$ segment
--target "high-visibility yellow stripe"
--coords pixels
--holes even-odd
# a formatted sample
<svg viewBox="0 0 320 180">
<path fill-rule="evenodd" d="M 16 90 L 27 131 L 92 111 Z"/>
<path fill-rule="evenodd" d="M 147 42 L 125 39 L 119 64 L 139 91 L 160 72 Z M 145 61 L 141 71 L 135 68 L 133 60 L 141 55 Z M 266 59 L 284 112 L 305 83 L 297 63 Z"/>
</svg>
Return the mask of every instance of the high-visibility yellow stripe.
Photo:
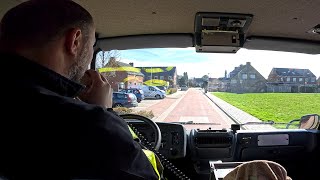
<svg viewBox="0 0 320 180">
<path fill-rule="evenodd" d="M 164 72 L 163 69 L 159 68 L 144 68 L 144 71 L 147 73 L 157 73 Z"/>
<path fill-rule="evenodd" d="M 130 132 L 133 138 L 134 139 L 138 139 L 138 137 L 132 129 L 128 126 Z"/>
<path fill-rule="evenodd" d="M 170 66 L 166 68 L 166 71 L 171 71 L 173 68 L 173 66 Z"/>
<path fill-rule="evenodd" d="M 148 159 L 159 178 L 159 180 L 160 180 L 161 176 L 160 178 L 160 174 L 158 170 L 156 157 L 155 156 L 154 152 L 153 152 L 149 150 L 143 149 L 144 154 L 146 155 Z M 138 139 L 138 137 L 135 133 L 130 127 L 129 125 L 128 127 L 130 132 L 133 138 L 134 139 Z"/>
<path fill-rule="evenodd" d="M 149 150 L 143 149 L 143 151 L 152 165 L 155 171 L 158 176 L 158 179 L 160 180 L 160 176 L 157 166 L 156 158 L 154 152 L 153 152 Z"/>
<path fill-rule="evenodd" d="M 138 81 L 139 80 L 138 77 L 137 77 L 129 76 L 131 77 L 124 78 L 122 82 L 126 82 L 130 80 L 134 80 Z"/>
<path fill-rule="evenodd" d="M 130 72 L 134 72 L 139 73 L 141 72 L 139 68 L 131 67 L 106 67 L 102 68 L 98 69 L 98 70 L 100 73 L 107 72 L 119 71 Z"/>
<path fill-rule="evenodd" d="M 167 81 L 156 79 L 150 79 L 152 80 L 148 80 L 143 83 L 147 85 L 150 86 L 167 86 Z"/>
</svg>

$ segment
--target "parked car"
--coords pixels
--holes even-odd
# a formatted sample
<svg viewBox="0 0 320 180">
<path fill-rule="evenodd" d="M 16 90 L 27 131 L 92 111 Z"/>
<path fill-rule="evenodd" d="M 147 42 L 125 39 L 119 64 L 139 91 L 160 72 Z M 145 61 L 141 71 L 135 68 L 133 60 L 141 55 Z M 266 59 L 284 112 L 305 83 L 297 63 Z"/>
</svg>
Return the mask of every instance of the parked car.
<svg viewBox="0 0 320 180">
<path fill-rule="evenodd" d="M 121 89 L 120 92 L 131 93 L 135 94 L 136 98 L 137 98 L 137 102 L 140 103 L 144 98 L 145 100 L 144 92 L 140 89 L 134 88 L 131 88 L 127 89 Z"/>
<path fill-rule="evenodd" d="M 163 86 L 155 86 L 161 90 L 166 91 L 167 89 L 167 87 Z"/>
<path fill-rule="evenodd" d="M 113 107 L 134 107 L 138 106 L 138 104 L 136 96 L 132 93 L 118 92 L 114 92 L 113 95 Z"/>
<path fill-rule="evenodd" d="M 188 90 L 188 86 L 184 85 L 181 86 L 181 91 L 185 91 Z"/>
<path fill-rule="evenodd" d="M 165 97 L 166 97 L 166 92 L 162 90 L 161 91 L 158 87 L 154 86 L 150 86 L 144 85 L 142 87 L 143 93 L 144 91 L 145 98 L 149 98 L 162 99 Z"/>
</svg>

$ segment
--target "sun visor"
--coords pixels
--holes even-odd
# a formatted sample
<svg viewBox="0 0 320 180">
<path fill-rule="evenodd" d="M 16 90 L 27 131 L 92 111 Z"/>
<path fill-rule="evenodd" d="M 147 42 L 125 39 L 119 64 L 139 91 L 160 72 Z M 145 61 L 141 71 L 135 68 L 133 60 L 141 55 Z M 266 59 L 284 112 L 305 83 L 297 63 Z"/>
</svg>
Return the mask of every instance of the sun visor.
<svg viewBox="0 0 320 180">
<path fill-rule="evenodd" d="M 110 38 L 106 38 L 98 39 L 97 42 L 97 46 L 101 49 L 105 50 L 106 51 L 114 49 L 122 50 L 127 49 L 132 49 L 153 48 L 164 48 L 173 47 L 180 48 L 193 47 L 193 35 L 191 34 L 161 34 L 157 35 L 143 35 L 129 36 Z"/>
<path fill-rule="evenodd" d="M 245 40 L 247 41 L 244 43 L 244 48 L 248 49 L 259 50 L 269 50 L 276 51 L 293 52 L 311 54 L 320 54 L 320 44 L 319 42 L 290 39 L 279 38 L 261 37 L 249 37 Z"/>
</svg>

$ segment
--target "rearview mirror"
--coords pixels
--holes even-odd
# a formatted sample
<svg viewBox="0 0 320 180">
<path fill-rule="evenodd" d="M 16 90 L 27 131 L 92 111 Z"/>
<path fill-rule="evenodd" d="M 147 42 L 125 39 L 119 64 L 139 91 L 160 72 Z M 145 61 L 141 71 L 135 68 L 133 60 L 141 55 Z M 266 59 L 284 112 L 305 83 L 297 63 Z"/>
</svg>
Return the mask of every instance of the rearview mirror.
<svg viewBox="0 0 320 180">
<path fill-rule="evenodd" d="M 315 114 L 309 114 L 311 115 L 306 115 L 301 117 L 299 127 L 301 129 L 318 129 L 319 125 L 319 115 Z"/>
</svg>

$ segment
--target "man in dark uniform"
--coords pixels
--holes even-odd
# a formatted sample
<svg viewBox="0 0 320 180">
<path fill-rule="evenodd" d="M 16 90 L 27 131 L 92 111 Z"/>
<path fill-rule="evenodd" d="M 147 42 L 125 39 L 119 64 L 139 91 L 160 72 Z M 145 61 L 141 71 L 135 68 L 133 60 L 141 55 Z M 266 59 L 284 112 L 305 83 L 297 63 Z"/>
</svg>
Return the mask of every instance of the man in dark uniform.
<svg viewBox="0 0 320 180">
<path fill-rule="evenodd" d="M 87 70 L 93 55 L 93 48 L 95 41 L 95 30 L 92 16 L 82 7 L 70 0 L 32 0 L 20 4 L 7 12 L 1 20 L 0 33 L 0 53 L 1 64 L 3 68 L 1 72 L 2 82 L 1 90 L 2 100 L 0 127 L 0 176 L 10 179 L 144 179 L 152 180 L 158 178 L 150 163 L 138 144 L 134 142 L 125 121 L 112 113 L 107 107 L 111 107 L 112 91 L 108 82 L 97 72 L 93 70 Z M 85 87 L 79 83 L 84 76 L 84 82 Z"/>
</svg>

